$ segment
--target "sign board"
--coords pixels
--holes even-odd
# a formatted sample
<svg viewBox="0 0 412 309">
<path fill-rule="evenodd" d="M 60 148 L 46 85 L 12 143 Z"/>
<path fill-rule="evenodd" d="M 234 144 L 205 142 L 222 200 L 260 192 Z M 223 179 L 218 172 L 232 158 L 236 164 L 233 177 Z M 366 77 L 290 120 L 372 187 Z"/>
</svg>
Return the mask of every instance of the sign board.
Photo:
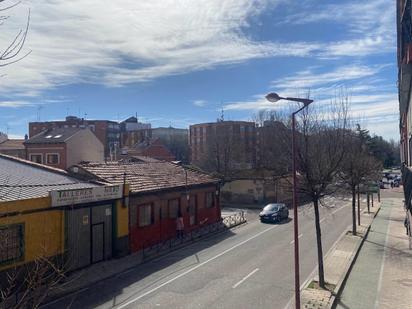
<svg viewBox="0 0 412 309">
<path fill-rule="evenodd" d="M 66 206 L 71 205 L 87 203 L 101 201 L 105 200 L 120 199 L 123 193 L 123 185 L 110 185 L 106 186 L 96 187 L 77 189 L 55 190 L 49 192 L 51 199 L 52 203 L 52 207 Z"/>
</svg>

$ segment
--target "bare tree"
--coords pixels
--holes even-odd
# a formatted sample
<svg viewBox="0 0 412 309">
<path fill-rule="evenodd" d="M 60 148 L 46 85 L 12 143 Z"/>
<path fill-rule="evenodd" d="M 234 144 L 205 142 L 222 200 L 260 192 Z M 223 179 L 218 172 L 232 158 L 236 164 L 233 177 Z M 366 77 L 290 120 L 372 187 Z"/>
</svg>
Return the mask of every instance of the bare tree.
<svg viewBox="0 0 412 309">
<path fill-rule="evenodd" d="M 35 260 L 28 264 L 21 266 L 15 266 L 10 270 L 6 271 L 5 275 L 5 279 L 0 290 L 0 308 L 38 308 L 44 302 L 46 298 L 53 290 L 57 288 L 66 277 L 66 268 L 63 259 L 49 257 L 45 254 L 40 254 Z"/>
<path fill-rule="evenodd" d="M 24 46 L 28 33 L 30 22 L 30 11 L 29 9 L 27 20 L 25 27 L 20 29 L 11 41 L 0 53 L 0 67 L 3 67 L 19 61 L 23 59 L 29 55 L 31 51 L 22 54 L 22 50 Z M 7 5 L 8 0 L 0 0 L 0 27 L 4 24 L 6 20 L 11 16 L 7 15 L 8 11 L 15 7 L 21 3 L 20 1 L 8 4 Z"/>
<path fill-rule="evenodd" d="M 270 171 L 272 171 L 274 176 L 282 177 L 290 173 L 291 169 L 291 142 L 291 131 L 289 119 L 285 114 L 274 111 L 261 110 L 251 118 L 257 125 L 258 132 L 257 137 L 258 146 L 257 147 L 258 152 L 257 161 L 257 167 Z"/>
<path fill-rule="evenodd" d="M 247 161 L 246 156 L 248 155 L 240 145 L 239 138 L 229 127 L 223 126 L 217 126 L 209 131 L 207 137 L 207 146 L 203 150 L 203 154 L 198 163 L 200 167 L 207 171 L 216 173 L 225 179 L 230 178 L 240 167 L 242 163 Z"/>
<path fill-rule="evenodd" d="M 360 184 L 365 183 L 369 180 L 375 179 L 381 169 L 381 165 L 369 152 L 361 133 L 362 131 L 358 124 L 356 131 L 350 130 L 346 136 L 345 147 L 346 147 L 345 156 L 342 166 L 342 171 L 340 176 L 344 182 L 348 185 L 351 192 L 352 200 L 352 234 L 357 235 L 356 224 L 356 189 Z"/>
<path fill-rule="evenodd" d="M 345 153 L 345 136 L 347 133 L 347 124 L 348 106 L 349 100 L 347 96 L 337 96 L 330 104 L 327 109 L 310 108 L 304 112 L 300 119 L 300 123 L 298 127 L 297 148 L 297 168 L 300 175 L 298 189 L 302 194 L 307 196 L 312 202 L 314 207 L 318 260 L 319 286 L 325 288 L 323 260 L 322 238 L 319 211 L 319 200 L 325 196 L 332 194 L 336 188 L 334 184 L 337 178 Z"/>
</svg>

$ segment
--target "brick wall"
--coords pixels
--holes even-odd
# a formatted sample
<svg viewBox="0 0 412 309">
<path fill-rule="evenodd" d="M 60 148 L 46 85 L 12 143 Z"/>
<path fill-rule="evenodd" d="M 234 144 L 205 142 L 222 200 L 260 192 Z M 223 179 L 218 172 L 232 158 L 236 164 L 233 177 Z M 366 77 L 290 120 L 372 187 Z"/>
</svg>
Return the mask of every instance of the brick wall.
<svg viewBox="0 0 412 309">
<path fill-rule="evenodd" d="M 49 166 L 58 168 L 62 169 L 66 169 L 67 167 L 66 145 L 62 143 L 63 144 L 38 144 L 32 145 L 28 144 L 26 145 L 27 159 L 31 161 L 31 155 L 38 154 L 42 155 L 42 161 L 41 163 Z M 59 164 L 47 164 L 47 154 L 59 154 Z"/>
</svg>

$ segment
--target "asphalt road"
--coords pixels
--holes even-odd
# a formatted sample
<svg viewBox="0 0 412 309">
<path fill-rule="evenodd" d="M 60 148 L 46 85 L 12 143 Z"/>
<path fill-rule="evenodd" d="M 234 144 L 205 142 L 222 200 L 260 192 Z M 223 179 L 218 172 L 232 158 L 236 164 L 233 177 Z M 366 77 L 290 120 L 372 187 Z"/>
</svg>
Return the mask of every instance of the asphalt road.
<svg viewBox="0 0 412 309">
<path fill-rule="evenodd" d="M 248 211 L 249 222 L 242 226 L 221 234 L 203 240 L 142 265 L 118 276 L 101 282 L 87 289 L 53 303 L 48 308 L 207 308 L 285 308 L 293 297 L 294 280 L 293 261 L 293 223 L 291 219 L 279 224 L 263 224 L 258 220 L 257 211 Z M 338 199 L 327 199 L 324 203 L 330 206 L 321 208 L 321 221 L 324 253 L 326 253 L 351 223 L 350 201 Z M 312 207 L 304 206 L 300 208 L 299 226 L 301 277 L 301 284 L 310 277 L 317 266 L 315 232 Z"/>
</svg>

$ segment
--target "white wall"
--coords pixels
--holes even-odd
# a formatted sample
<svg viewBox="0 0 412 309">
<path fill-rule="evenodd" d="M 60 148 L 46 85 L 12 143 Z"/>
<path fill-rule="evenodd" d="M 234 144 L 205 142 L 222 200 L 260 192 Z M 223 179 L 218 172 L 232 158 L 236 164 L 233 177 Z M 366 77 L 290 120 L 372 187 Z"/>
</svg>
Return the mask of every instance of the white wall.
<svg viewBox="0 0 412 309">
<path fill-rule="evenodd" d="M 66 141 L 67 147 L 67 168 L 82 161 L 99 162 L 104 162 L 104 146 L 96 136 L 93 132 L 88 129 L 81 130 Z"/>
</svg>

